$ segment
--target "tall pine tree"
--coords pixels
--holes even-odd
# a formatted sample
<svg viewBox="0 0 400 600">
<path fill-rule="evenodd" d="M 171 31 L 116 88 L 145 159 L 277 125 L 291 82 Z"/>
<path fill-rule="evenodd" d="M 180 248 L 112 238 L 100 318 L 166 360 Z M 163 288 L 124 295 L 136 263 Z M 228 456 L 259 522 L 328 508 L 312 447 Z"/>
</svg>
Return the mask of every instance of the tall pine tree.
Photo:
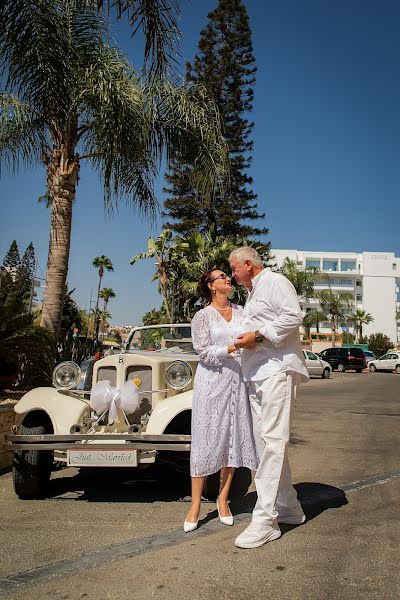
<svg viewBox="0 0 400 600">
<path fill-rule="evenodd" d="M 32 242 L 27 247 L 21 260 L 17 243 L 14 239 L 3 261 L 3 268 L 1 273 L 0 296 L 0 304 L 10 303 L 16 303 L 20 305 L 28 306 L 35 269 L 35 254 Z"/>
<path fill-rule="evenodd" d="M 13 240 L 7 253 L 3 261 L 3 266 L 7 272 L 11 275 L 12 279 L 15 280 L 17 276 L 18 270 L 20 268 L 21 262 L 18 246 L 16 240 Z"/>
<path fill-rule="evenodd" d="M 257 210 L 257 197 L 252 188 L 252 178 L 246 173 L 250 166 L 253 143 L 251 136 L 254 124 L 246 118 L 252 110 L 256 69 L 252 45 L 252 36 L 247 12 L 242 0 L 219 0 L 217 8 L 208 14 L 209 22 L 202 32 L 198 47 L 199 49 L 193 64 L 187 63 L 187 80 L 203 84 L 212 94 L 217 104 L 223 120 L 232 169 L 229 187 L 225 186 L 224 193 L 217 194 L 211 206 L 204 206 L 197 192 L 190 183 L 190 166 L 177 159 L 172 170 L 165 176 L 169 185 L 163 190 L 170 196 L 165 200 L 163 216 L 167 220 L 165 226 L 180 234 L 186 235 L 195 229 L 203 232 L 214 226 L 218 236 L 238 235 L 245 238 L 251 238 L 269 233 L 267 228 L 253 226 L 254 222 L 264 218 L 264 214 L 259 214 Z"/>
<path fill-rule="evenodd" d="M 31 241 L 29 245 L 26 249 L 22 258 L 19 270 L 18 271 L 18 275 L 19 293 L 21 298 L 25 300 L 29 303 L 31 292 L 32 294 L 32 286 L 35 273 L 35 254 L 34 247 Z"/>
</svg>

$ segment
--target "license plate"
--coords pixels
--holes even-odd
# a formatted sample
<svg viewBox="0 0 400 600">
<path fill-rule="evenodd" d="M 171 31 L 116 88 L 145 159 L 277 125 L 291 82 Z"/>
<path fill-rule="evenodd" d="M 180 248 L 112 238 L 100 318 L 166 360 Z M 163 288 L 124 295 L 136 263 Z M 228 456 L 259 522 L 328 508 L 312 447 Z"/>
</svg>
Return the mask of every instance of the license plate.
<svg viewBox="0 0 400 600">
<path fill-rule="evenodd" d="M 117 450 L 88 450 L 75 449 L 67 451 L 67 463 L 69 466 L 84 467 L 137 467 L 137 451 L 129 449 Z"/>
</svg>

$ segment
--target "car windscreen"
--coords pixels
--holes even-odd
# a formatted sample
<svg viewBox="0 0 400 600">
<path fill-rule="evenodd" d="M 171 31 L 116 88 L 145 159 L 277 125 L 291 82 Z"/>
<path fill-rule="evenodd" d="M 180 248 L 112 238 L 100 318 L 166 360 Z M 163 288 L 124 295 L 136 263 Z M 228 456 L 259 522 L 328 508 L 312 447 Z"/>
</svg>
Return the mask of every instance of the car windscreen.
<svg viewBox="0 0 400 600">
<path fill-rule="evenodd" d="M 171 352 L 176 352 L 177 354 L 188 353 L 194 354 L 194 350 L 191 338 L 191 330 L 190 326 L 179 327 L 177 326 L 171 326 L 167 327 L 151 327 L 144 329 L 137 329 L 128 342 L 125 350 L 138 350 L 160 352 L 166 351 Z"/>
<path fill-rule="evenodd" d="M 364 352 L 359 348 L 350 348 L 350 354 L 357 357 L 364 357 Z"/>
</svg>

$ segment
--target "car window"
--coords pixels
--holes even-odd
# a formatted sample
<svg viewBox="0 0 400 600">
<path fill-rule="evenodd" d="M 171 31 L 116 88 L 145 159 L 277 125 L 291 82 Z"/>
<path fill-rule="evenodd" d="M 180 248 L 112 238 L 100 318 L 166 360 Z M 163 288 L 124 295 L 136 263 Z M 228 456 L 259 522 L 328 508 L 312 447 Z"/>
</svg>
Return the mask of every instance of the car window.
<svg viewBox="0 0 400 600">
<path fill-rule="evenodd" d="M 359 348 L 350 348 L 349 350 L 353 356 L 364 357 L 364 352 Z"/>
<path fill-rule="evenodd" d="M 385 360 L 389 359 L 389 356 L 391 355 L 387 354 L 383 356 L 379 359 L 381 360 Z"/>
<path fill-rule="evenodd" d="M 316 360 L 317 362 L 318 358 L 314 353 L 313 353 L 309 351 L 306 352 L 306 353 L 309 360 Z"/>
<path fill-rule="evenodd" d="M 365 356 L 372 357 L 374 357 L 374 354 L 372 352 L 368 351 L 364 351 Z"/>
<path fill-rule="evenodd" d="M 143 350 L 148 351 L 159 352 L 194 353 L 191 337 L 191 330 L 190 326 L 182 325 L 173 325 L 168 327 L 157 327 L 139 328 L 131 333 L 127 341 L 126 347 L 126 351 L 139 351 Z"/>
</svg>

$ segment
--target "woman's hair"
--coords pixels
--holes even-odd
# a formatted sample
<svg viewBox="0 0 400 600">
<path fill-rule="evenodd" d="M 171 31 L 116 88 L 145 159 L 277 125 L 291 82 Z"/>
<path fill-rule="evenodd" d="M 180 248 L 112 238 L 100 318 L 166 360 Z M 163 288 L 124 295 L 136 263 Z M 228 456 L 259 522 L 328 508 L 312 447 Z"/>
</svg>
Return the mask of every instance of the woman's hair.
<svg viewBox="0 0 400 600">
<path fill-rule="evenodd" d="M 235 249 L 230 253 L 229 258 L 229 262 L 236 259 L 240 264 L 244 264 L 247 259 L 253 266 L 258 267 L 263 267 L 263 263 L 262 258 L 258 252 L 253 248 L 249 246 L 244 246 Z"/>
<path fill-rule="evenodd" d="M 204 299 L 210 303 L 212 299 L 212 294 L 210 289 L 208 286 L 212 278 L 212 274 L 215 268 L 204 273 L 201 277 L 197 286 L 197 293 Z"/>
</svg>

